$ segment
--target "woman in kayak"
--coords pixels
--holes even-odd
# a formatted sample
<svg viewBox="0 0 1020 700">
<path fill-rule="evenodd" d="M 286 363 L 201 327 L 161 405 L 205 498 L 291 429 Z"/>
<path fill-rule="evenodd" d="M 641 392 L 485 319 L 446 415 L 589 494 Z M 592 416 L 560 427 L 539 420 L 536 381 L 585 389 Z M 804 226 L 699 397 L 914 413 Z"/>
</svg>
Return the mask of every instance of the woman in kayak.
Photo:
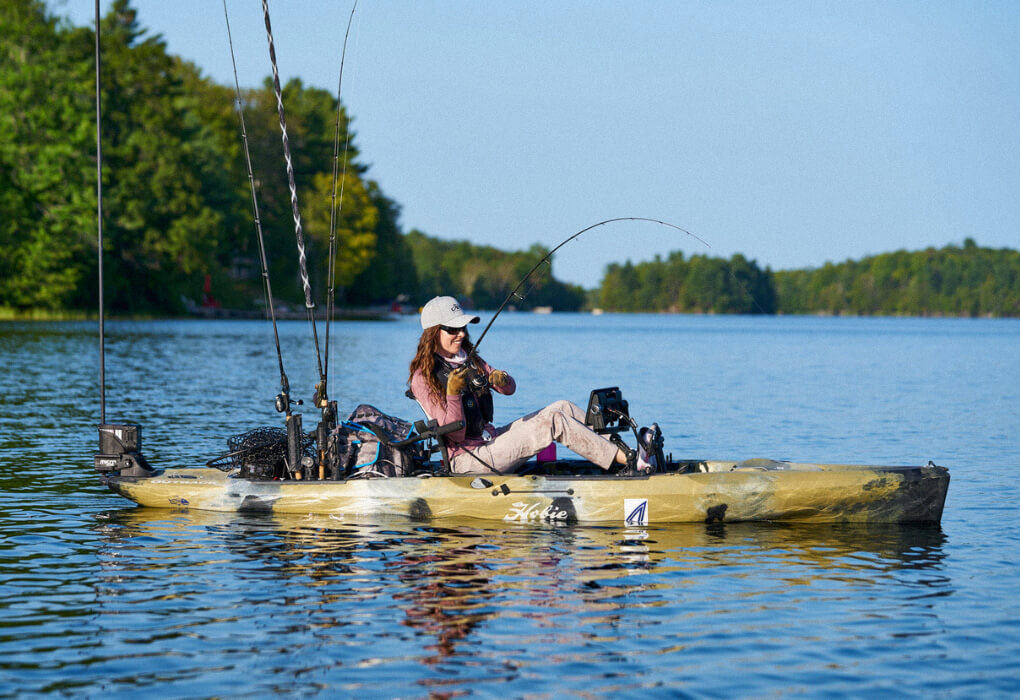
<svg viewBox="0 0 1020 700">
<path fill-rule="evenodd" d="M 492 390 L 508 396 L 516 391 L 515 380 L 506 371 L 494 369 L 478 356 L 468 358 L 472 347 L 466 328 L 469 323 L 479 323 L 479 317 L 465 314 L 454 297 L 443 296 L 430 299 L 421 312 L 422 331 L 415 356 L 410 365 L 409 385 L 412 393 L 427 415 L 442 425 L 458 421 L 464 421 L 465 428 L 445 435 L 452 471 L 457 474 L 476 473 L 510 473 L 554 441 L 561 444 L 606 470 L 628 465 L 628 454 L 584 424 L 584 411 L 569 401 L 561 400 L 500 428 L 492 425 L 493 411 Z M 635 463 L 628 471 L 646 473 L 651 471 L 651 466 L 634 454 Z"/>
</svg>

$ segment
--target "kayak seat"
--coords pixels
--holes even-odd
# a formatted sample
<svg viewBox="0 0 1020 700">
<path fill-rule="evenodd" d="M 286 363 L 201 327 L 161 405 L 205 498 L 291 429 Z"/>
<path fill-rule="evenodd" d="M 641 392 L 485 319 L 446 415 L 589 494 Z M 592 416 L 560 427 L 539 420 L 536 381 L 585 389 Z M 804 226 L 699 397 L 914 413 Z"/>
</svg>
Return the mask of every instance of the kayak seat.
<svg viewBox="0 0 1020 700">
<path fill-rule="evenodd" d="M 443 426 L 438 426 L 438 421 L 430 416 L 423 406 L 414 395 L 409 387 L 405 392 L 406 396 L 415 402 L 425 416 L 427 422 L 416 421 L 414 425 L 420 436 L 427 431 L 431 433 L 427 446 L 430 453 L 440 453 L 440 465 L 437 475 L 442 476 L 448 476 L 452 474 L 452 469 L 447 446 L 442 435 L 458 430 L 464 425 L 462 421 L 457 422 Z"/>
</svg>

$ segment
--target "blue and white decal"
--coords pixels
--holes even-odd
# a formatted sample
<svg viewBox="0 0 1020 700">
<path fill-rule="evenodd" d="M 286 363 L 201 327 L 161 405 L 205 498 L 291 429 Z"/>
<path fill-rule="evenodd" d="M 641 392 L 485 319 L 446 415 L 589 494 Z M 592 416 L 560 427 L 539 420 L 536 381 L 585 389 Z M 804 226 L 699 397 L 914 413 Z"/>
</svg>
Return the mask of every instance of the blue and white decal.
<svg viewBox="0 0 1020 700">
<path fill-rule="evenodd" d="M 628 525 L 647 525 L 649 522 L 648 503 L 647 499 L 624 499 L 624 511 L 625 523 Z"/>
</svg>

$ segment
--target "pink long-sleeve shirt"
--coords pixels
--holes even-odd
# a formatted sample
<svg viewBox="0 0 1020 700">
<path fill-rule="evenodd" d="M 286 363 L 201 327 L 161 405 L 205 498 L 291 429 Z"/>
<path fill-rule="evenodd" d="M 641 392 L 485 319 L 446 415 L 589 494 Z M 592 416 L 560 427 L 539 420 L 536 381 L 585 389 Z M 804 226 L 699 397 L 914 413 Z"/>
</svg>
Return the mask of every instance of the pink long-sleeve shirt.
<svg viewBox="0 0 1020 700">
<path fill-rule="evenodd" d="M 436 396 L 432 394 L 428 382 L 420 370 L 415 372 L 411 379 L 410 388 L 416 399 L 430 418 L 438 421 L 439 425 L 443 425 L 464 420 L 463 402 L 460 397 Z M 452 458 L 467 449 L 476 447 L 485 443 L 485 438 L 472 438 L 466 437 L 466 427 L 444 436 Z M 491 386 L 492 390 L 505 395 L 512 395 L 516 390 L 515 380 L 508 374 L 508 383 L 502 387 Z M 492 367 L 478 357 L 479 368 L 487 376 L 493 371 Z M 491 436 L 496 436 L 496 428 L 491 424 L 486 424 L 486 430 Z"/>
</svg>

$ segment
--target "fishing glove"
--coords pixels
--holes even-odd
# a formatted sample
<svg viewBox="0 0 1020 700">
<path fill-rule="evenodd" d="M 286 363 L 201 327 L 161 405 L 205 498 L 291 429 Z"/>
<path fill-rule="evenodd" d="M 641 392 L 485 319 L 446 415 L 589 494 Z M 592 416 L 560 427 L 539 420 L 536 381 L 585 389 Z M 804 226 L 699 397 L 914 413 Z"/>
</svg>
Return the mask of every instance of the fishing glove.
<svg viewBox="0 0 1020 700">
<path fill-rule="evenodd" d="M 462 367 L 451 372 L 448 377 L 446 388 L 446 394 L 449 396 L 458 396 L 466 389 L 466 381 L 467 367 Z"/>
<path fill-rule="evenodd" d="M 508 373 L 502 370 L 493 370 L 489 375 L 488 379 L 491 386 L 498 388 L 504 388 L 509 382 L 509 377 Z"/>
</svg>

